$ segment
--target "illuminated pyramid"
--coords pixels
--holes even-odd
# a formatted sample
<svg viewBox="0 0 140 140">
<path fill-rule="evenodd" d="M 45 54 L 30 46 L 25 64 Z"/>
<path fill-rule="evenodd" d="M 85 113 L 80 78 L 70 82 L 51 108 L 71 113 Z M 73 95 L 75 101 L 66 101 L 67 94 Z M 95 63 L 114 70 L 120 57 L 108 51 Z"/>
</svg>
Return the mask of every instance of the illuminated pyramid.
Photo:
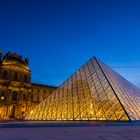
<svg viewBox="0 0 140 140">
<path fill-rule="evenodd" d="M 27 120 L 119 120 L 140 120 L 140 90 L 128 81 L 122 77 L 95 57 L 90 60 L 69 78 L 57 89 L 46 99 L 42 102 L 29 113 L 25 115 L 24 119 Z"/>
</svg>

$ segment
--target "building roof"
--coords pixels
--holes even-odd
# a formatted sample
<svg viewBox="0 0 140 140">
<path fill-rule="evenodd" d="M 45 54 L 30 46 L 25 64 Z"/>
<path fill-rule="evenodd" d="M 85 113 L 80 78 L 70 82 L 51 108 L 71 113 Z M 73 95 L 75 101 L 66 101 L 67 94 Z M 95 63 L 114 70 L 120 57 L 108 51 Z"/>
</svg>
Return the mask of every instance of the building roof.
<svg viewBox="0 0 140 140">
<path fill-rule="evenodd" d="M 45 87 L 54 88 L 58 88 L 55 86 L 47 85 L 35 83 L 30 83 L 34 86 Z"/>
<path fill-rule="evenodd" d="M 28 60 L 27 57 L 24 61 L 22 58 L 23 57 L 16 54 L 17 53 L 13 54 L 9 52 L 4 56 L 3 55 L 2 62 L 3 67 L 4 66 L 8 65 L 18 67 L 23 68 L 27 70 L 29 70 L 28 64 Z"/>
</svg>

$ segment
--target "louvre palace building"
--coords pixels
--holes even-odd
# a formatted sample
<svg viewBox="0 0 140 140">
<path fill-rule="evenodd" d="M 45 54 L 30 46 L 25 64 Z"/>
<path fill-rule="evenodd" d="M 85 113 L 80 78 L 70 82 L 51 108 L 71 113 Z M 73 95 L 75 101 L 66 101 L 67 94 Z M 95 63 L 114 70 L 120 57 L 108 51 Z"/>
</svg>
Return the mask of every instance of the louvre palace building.
<svg viewBox="0 0 140 140">
<path fill-rule="evenodd" d="M 13 54 L 9 52 L 5 55 L 2 55 L 2 51 L 0 51 L 0 120 L 4 120 L 15 119 L 21 118 L 22 115 L 30 111 L 51 94 L 56 88 L 56 87 L 45 85 L 34 83 L 31 82 L 31 72 L 29 68 L 29 59 L 27 58 L 23 59 L 22 56 L 16 55 L 18 54 Z"/>
</svg>

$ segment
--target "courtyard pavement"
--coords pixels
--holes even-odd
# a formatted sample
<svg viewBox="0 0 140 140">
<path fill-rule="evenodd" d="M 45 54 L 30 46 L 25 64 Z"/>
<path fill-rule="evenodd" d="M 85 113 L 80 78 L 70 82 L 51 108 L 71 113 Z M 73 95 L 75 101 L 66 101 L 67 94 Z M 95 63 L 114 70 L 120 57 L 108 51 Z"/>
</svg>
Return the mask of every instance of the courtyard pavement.
<svg viewBox="0 0 140 140">
<path fill-rule="evenodd" d="M 80 124 L 82 125 L 74 124 L 76 125 L 68 124 L 63 125 L 53 124 L 37 123 L 36 125 L 31 122 L 25 123 L 25 125 L 24 126 L 24 122 L 9 122 L 3 123 L 4 122 L 0 123 L 0 140 L 140 140 L 140 124 L 138 123 L 120 123 L 104 124 L 86 124 L 88 125 Z"/>
</svg>

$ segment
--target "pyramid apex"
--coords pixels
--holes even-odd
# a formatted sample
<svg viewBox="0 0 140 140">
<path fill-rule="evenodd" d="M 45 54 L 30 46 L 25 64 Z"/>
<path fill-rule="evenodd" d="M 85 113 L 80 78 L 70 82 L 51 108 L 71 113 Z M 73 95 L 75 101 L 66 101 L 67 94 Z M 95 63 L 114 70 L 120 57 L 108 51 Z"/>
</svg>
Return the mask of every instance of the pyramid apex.
<svg viewBox="0 0 140 140">
<path fill-rule="evenodd" d="M 95 59 L 98 57 L 94 56 L 92 57 Z"/>
<path fill-rule="evenodd" d="M 97 62 L 98 58 L 95 56 L 93 56 L 92 59 L 95 59 Z"/>
</svg>

